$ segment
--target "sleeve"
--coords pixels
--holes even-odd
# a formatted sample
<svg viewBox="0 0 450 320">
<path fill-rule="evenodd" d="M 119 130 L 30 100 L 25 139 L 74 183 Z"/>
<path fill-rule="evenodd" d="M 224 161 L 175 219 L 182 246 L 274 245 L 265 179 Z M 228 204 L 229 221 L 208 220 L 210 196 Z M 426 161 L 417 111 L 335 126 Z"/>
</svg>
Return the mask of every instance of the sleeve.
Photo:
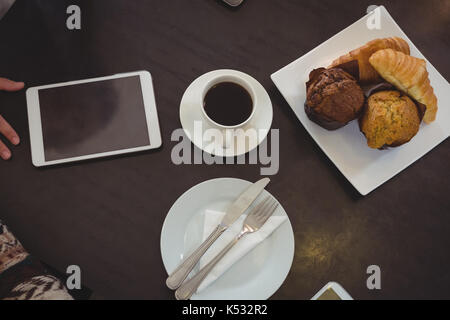
<svg viewBox="0 0 450 320">
<path fill-rule="evenodd" d="M 61 281 L 49 273 L 41 263 L 33 257 L 29 255 L 21 244 L 0 220 L 0 300 L 73 300 L 72 296 L 70 295 Z"/>
</svg>

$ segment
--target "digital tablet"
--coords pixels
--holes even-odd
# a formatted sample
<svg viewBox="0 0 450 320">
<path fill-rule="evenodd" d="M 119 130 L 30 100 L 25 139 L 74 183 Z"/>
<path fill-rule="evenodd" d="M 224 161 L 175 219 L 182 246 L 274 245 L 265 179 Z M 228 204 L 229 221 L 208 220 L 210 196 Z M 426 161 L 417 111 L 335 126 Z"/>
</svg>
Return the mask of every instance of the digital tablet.
<svg viewBox="0 0 450 320">
<path fill-rule="evenodd" d="M 311 300 L 353 300 L 353 299 L 348 293 L 339 283 L 335 282 L 329 282 L 315 295 L 314 296 Z"/>
<path fill-rule="evenodd" d="M 161 146 L 161 138 L 151 75 L 147 70 L 97 78 L 47 85 L 29 88 L 26 93 L 31 145 L 32 161 L 35 166 L 43 166 L 121 154 L 157 148 Z"/>
</svg>

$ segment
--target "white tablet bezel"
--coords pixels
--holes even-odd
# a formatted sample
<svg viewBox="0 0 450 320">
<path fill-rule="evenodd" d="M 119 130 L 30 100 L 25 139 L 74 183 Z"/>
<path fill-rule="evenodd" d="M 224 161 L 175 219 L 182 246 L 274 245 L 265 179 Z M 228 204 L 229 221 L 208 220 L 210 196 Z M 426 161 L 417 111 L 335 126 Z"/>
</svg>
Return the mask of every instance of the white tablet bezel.
<svg viewBox="0 0 450 320">
<path fill-rule="evenodd" d="M 331 288 L 341 300 L 353 300 L 353 298 L 348 293 L 339 283 L 335 282 L 329 282 L 316 294 L 310 299 L 313 300 L 318 300 L 324 293 L 326 291 Z"/>
<path fill-rule="evenodd" d="M 122 73 L 109 76 L 80 80 L 34 87 L 27 89 L 26 94 L 28 114 L 32 160 L 33 165 L 37 167 L 84 160 L 89 159 L 153 149 L 160 147 L 162 143 L 154 93 L 151 74 L 147 71 L 138 71 L 136 72 Z M 140 80 L 150 143 L 149 145 L 125 149 L 92 154 L 81 156 L 49 161 L 45 160 L 40 108 L 38 91 L 44 89 L 74 85 L 85 83 L 109 80 L 113 79 L 130 77 L 132 76 L 139 76 Z"/>
</svg>

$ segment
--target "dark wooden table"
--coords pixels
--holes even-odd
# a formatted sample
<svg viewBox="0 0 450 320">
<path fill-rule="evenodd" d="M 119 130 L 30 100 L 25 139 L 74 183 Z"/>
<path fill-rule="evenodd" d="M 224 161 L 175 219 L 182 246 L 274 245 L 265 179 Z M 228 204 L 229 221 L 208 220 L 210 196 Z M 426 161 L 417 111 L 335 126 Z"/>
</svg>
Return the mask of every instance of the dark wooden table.
<svg viewBox="0 0 450 320">
<path fill-rule="evenodd" d="M 0 216 L 18 236 L 29 251 L 62 272 L 72 263 L 82 268 L 82 281 L 99 296 L 107 298 L 134 298 L 167 299 L 174 296 L 164 285 L 166 276 L 160 253 L 160 234 L 163 221 L 173 202 L 185 191 L 199 182 L 218 177 L 236 177 L 253 181 L 258 180 L 260 166 L 256 165 L 173 165 L 169 154 L 175 143 L 170 141 L 171 131 L 180 127 L 179 104 L 183 92 L 196 77 L 208 71 L 221 68 L 233 68 L 249 73 L 261 82 L 270 94 L 274 109 L 273 128 L 280 128 L 280 171 L 272 180 L 269 190 L 278 198 L 290 215 L 296 238 L 295 259 L 289 276 L 273 299 L 310 299 L 327 281 L 338 281 L 357 299 L 450 298 L 450 182 L 449 178 L 450 142 L 446 141 L 420 160 L 366 197 L 360 196 L 309 136 L 269 78 L 271 73 L 309 51 L 361 17 L 372 1 L 299 1 L 247 0 L 242 7 L 232 10 L 215 0 L 127 1 L 111 0 L 79 1 L 19 0 L 0 23 L 0 75 L 25 82 L 31 86 L 145 69 L 153 75 L 164 147 L 156 151 L 40 169 L 33 167 L 31 161 L 25 93 L 0 93 L 0 112 L 17 129 L 22 139 L 21 146 L 13 148 L 13 160 L 0 163 Z M 450 0 L 381 1 L 411 39 L 445 78 L 450 79 L 449 50 Z M 67 5 L 78 3 L 82 11 L 82 31 L 70 31 L 65 27 Z M 373 264 L 380 265 L 382 273 L 382 290 L 369 291 L 366 286 L 366 268 Z"/>
</svg>

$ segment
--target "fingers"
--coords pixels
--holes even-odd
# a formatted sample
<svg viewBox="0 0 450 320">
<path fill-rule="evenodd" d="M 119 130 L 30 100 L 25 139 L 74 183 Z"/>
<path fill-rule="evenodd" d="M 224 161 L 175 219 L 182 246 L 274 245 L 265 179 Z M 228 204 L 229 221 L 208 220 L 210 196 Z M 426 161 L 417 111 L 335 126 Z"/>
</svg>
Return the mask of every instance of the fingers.
<svg viewBox="0 0 450 320">
<path fill-rule="evenodd" d="M 4 135 L 13 145 L 16 145 L 20 143 L 20 139 L 17 133 L 1 115 L 0 114 L 0 133 Z"/>
<path fill-rule="evenodd" d="M 11 127 L 7 121 L 0 115 L 0 133 L 4 135 L 12 144 L 16 145 L 20 143 L 19 137 L 15 130 Z M 0 90 L 10 91 L 14 91 L 21 90 L 24 86 L 24 82 L 17 82 L 9 80 L 10 79 L 0 78 Z M 11 158 L 11 153 L 7 146 L 0 140 L 0 156 L 3 160 L 7 160 Z"/>
<path fill-rule="evenodd" d="M 11 91 L 17 91 L 22 89 L 23 87 L 24 89 L 24 83 L 22 82 L 17 82 L 4 78 L 0 78 L 0 90 Z"/>
<path fill-rule="evenodd" d="M 10 151 L 4 143 L 0 140 L 0 156 L 3 160 L 7 160 L 11 158 L 11 153 Z"/>
</svg>

